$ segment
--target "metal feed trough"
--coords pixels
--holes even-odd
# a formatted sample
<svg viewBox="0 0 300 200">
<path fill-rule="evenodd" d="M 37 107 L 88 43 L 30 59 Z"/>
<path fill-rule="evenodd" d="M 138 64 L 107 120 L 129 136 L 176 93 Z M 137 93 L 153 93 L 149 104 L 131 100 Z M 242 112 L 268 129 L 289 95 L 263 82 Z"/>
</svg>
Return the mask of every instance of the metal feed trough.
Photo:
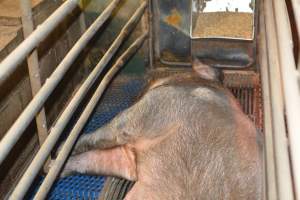
<svg viewBox="0 0 300 200">
<path fill-rule="evenodd" d="M 114 78 L 117 73 L 130 58 L 143 46 L 147 53 L 146 58 L 149 62 L 147 75 L 155 78 L 167 76 L 174 73 L 190 70 L 192 58 L 198 58 L 207 63 L 223 70 L 224 74 L 223 84 L 231 90 L 235 97 L 239 100 L 244 111 L 254 122 L 264 135 L 264 163 L 265 179 L 264 183 L 265 199 L 279 199 L 290 200 L 300 199 L 300 52 L 293 49 L 299 47 L 300 29 L 300 3 L 296 0 L 285 1 L 273 0 L 222 0 L 191 0 L 187 1 L 177 0 L 168 1 L 160 0 L 141 1 L 139 5 L 110 47 L 80 87 L 48 133 L 42 133 L 42 109 L 47 99 L 58 85 L 81 52 L 85 49 L 96 33 L 109 19 L 115 9 L 127 3 L 120 0 L 111 0 L 109 4 L 77 41 L 43 85 L 38 82 L 31 82 L 37 85 L 34 97 L 1 140 L 0 145 L 0 165 L 4 162 L 10 152 L 31 122 L 37 115 L 38 133 L 42 145 L 20 180 L 9 195 L 9 199 L 21 199 L 25 198 L 42 199 L 96 199 L 100 194 L 100 199 L 123 199 L 133 183 L 116 178 L 93 177 L 78 175 L 54 182 L 81 132 L 89 132 L 105 124 L 118 113 L 131 105 L 142 90 L 146 82 L 144 76 L 125 76 L 121 74 Z M 33 63 L 38 61 L 34 53 L 39 44 L 54 30 L 67 15 L 85 2 L 78 0 L 66 0 L 54 13 L 33 31 L 29 2 L 20 0 L 24 15 L 23 24 L 29 27 L 25 32 L 26 39 L 0 63 L 0 86 L 15 71 L 26 58 L 29 66 L 33 66 L 29 73 L 37 73 Z M 68 124 L 88 92 L 101 76 L 101 81 L 84 109 L 69 131 L 67 138 L 53 165 L 43 179 L 38 175 Z M 146 20 L 141 35 L 117 58 L 110 70 L 104 70 L 142 17 Z M 97 104 L 103 93 L 105 97 Z M 87 184 L 71 185 L 78 182 Z"/>
</svg>

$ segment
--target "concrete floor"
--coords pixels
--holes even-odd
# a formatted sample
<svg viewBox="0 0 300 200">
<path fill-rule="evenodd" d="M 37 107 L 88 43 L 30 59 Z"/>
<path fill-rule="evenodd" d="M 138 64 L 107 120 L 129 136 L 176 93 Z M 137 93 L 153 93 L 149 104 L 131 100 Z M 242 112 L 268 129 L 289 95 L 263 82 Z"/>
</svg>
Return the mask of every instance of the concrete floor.
<svg viewBox="0 0 300 200">
<path fill-rule="evenodd" d="M 15 18 L 20 16 L 21 14 L 20 5 L 19 0 L 0 0 L 0 17 L 11 17 Z M 40 3 L 44 0 L 31 0 L 32 6 L 34 7 Z"/>
</svg>

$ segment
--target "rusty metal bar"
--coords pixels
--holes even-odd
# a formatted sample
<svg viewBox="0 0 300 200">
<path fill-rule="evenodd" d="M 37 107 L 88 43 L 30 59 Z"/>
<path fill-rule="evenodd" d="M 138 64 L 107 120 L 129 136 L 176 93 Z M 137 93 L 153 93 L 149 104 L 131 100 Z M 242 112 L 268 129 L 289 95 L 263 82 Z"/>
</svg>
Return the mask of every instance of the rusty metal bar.
<svg viewBox="0 0 300 200">
<path fill-rule="evenodd" d="M 38 44 L 46 38 L 63 19 L 72 11 L 78 6 L 78 0 L 67 0 L 49 17 L 40 25 L 36 29 L 31 35 L 27 38 L 13 51 L 1 62 L 0 67 L 0 85 L 13 73 L 18 66 L 34 48 L 38 46 Z"/>
<path fill-rule="evenodd" d="M 278 37 L 275 22 L 275 14 L 272 9 L 273 5 L 272 0 L 264 0 L 264 11 L 266 28 L 267 48 L 268 61 L 269 79 L 270 77 L 271 110 L 273 122 L 274 146 L 276 169 L 278 196 L 279 199 L 291 200 L 294 199 L 293 194 L 293 187 L 291 173 L 291 169 L 288 148 L 288 142 L 286 134 L 287 133 L 285 124 L 284 111 L 284 104 L 282 86 L 282 80 L 280 68 L 279 53 L 279 48 L 277 39 Z"/>
<path fill-rule="evenodd" d="M 111 3 L 95 21 L 76 43 L 57 67 L 42 87 L 29 104 L 24 110 L 16 121 L 8 131 L 1 141 L 0 144 L 0 165 L 21 136 L 23 132 L 30 123 L 50 95 L 62 79 L 64 75 L 70 67 L 81 51 L 85 48 L 88 43 L 99 29 L 111 15 L 112 12 L 119 2 L 121 0 L 113 0 Z"/>
<path fill-rule="evenodd" d="M 300 144 L 299 146 L 300 138 L 300 122 L 299 124 L 300 116 L 300 87 L 298 83 L 299 73 L 297 70 L 294 56 L 293 51 L 293 43 L 291 30 L 291 26 L 288 15 L 287 10 L 286 2 L 284 1 L 273 0 L 273 8 L 275 15 L 275 20 L 277 29 L 279 56 L 280 63 L 283 83 L 283 87 L 285 103 L 285 107 L 288 131 L 288 135 L 290 147 L 290 151 L 292 167 L 292 171 L 296 198 L 300 198 Z"/>
<path fill-rule="evenodd" d="M 97 65 L 84 82 L 74 96 L 71 101 L 61 115 L 57 121 L 54 127 L 52 127 L 48 137 L 36 155 L 14 190 L 10 197 L 11 200 L 18 199 L 22 199 L 26 193 L 41 167 L 51 152 L 62 132 L 71 118 L 73 114 L 78 107 L 80 103 L 87 93 L 90 88 L 94 83 L 102 72 L 105 67 L 111 59 L 115 54 L 121 45 L 139 21 L 145 10 L 147 3 L 143 2 L 134 14 L 126 24 L 121 31 L 119 35 Z"/>
<path fill-rule="evenodd" d="M 37 50 L 34 50 L 27 58 L 27 60 L 29 75 L 31 85 L 32 95 L 34 97 L 40 89 L 42 84 L 41 83 L 39 66 L 38 55 Z M 34 28 L 33 20 L 32 15 L 32 11 L 31 0 L 19 0 L 22 13 L 22 22 L 24 38 L 26 38 L 33 32 Z M 40 146 L 44 142 L 47 136 L 47 124 L 45 110 L 43 107 L 36 116 L 36 121 L 39 140 Z"/>
<path fill-rule="evenodd" d="M 95 92 L 88 104 L 75 125 L 69 135 L 61 150 L 58 155 L 58 156 L 39 189 L 34 199 L 44 199 L 49 191 L 57 176 L 59 172 L 66 160 L 71 150 L 88 119 L 100 98 L 110 82 L 115 75 L 125 64 L 135 53 L 141 46 L 147 37 L 147 33 L 145 33 L 136 40 L 121 56 L 114 65 L 108 72 L 104 77 Z"/>
</svg>

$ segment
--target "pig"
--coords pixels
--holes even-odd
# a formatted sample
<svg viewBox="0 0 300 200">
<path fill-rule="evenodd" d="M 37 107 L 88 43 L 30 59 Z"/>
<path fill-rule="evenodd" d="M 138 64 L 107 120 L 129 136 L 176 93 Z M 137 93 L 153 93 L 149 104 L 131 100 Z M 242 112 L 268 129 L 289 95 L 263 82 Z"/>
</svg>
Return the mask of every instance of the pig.
<svg viewBox="0 0 300 200">
<path fill-rule="evenodd" d="M 134 105 L 119 114 L 109 123 L 90 134 L 82 135 L 76 144 L 71 155 L 62 171 L 62 177 L 77 172 L 98 175 L 107 175 L 120 177 L 136 182 L 126 196 L 125 200 L 194 200 L 199 199 L 204 200 L 209 199 L 213 200 L 228 199 L 246 200 L 262 199 L 262 155 L 261 136 L 249 118 L 242 111 L 237 101 L 228 89 L 224 88 L 219 80 L 220 74 L 217 70 L 196 60 L 193 64 L 193 70 L 152 81 L 146 91 Z"/>
</svg>

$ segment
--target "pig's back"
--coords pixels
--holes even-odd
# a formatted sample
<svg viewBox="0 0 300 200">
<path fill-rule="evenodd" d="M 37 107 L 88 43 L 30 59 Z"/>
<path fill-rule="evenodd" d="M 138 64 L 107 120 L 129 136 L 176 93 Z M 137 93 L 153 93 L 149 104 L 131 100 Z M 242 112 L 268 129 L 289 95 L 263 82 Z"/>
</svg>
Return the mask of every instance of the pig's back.
<svg viewBox="0 0 300 200">
<path fill-rule="evenodd" d="M 189 86 L 187 87 L 174 87 L 169 91 L 165 91 L 161 96 L 164 107 L 168 107 L 167 112 L 174 110 L 172 115 L 164 114 L 172 119 L 174 130 L 169 126 L 166 132 L 170 132 L 167 137 L 163 138 L 149 149 L 138 156 L 140 165 L 138 171 L 145 186 L 149 192 L 150 199 L 260 199 L 260 190 L 261 184 L 259 178 L 260 169 L 259 162 L 258 149 L 256 143 L 256 132 L 254 126 L 250 121 L 241 111 L 232 96 L 225 91 L 219 91 L 215 89 L 207 87 L 201 87 Z M 168 86 L 160 89 L 168 90 Z"/>
</svg>

